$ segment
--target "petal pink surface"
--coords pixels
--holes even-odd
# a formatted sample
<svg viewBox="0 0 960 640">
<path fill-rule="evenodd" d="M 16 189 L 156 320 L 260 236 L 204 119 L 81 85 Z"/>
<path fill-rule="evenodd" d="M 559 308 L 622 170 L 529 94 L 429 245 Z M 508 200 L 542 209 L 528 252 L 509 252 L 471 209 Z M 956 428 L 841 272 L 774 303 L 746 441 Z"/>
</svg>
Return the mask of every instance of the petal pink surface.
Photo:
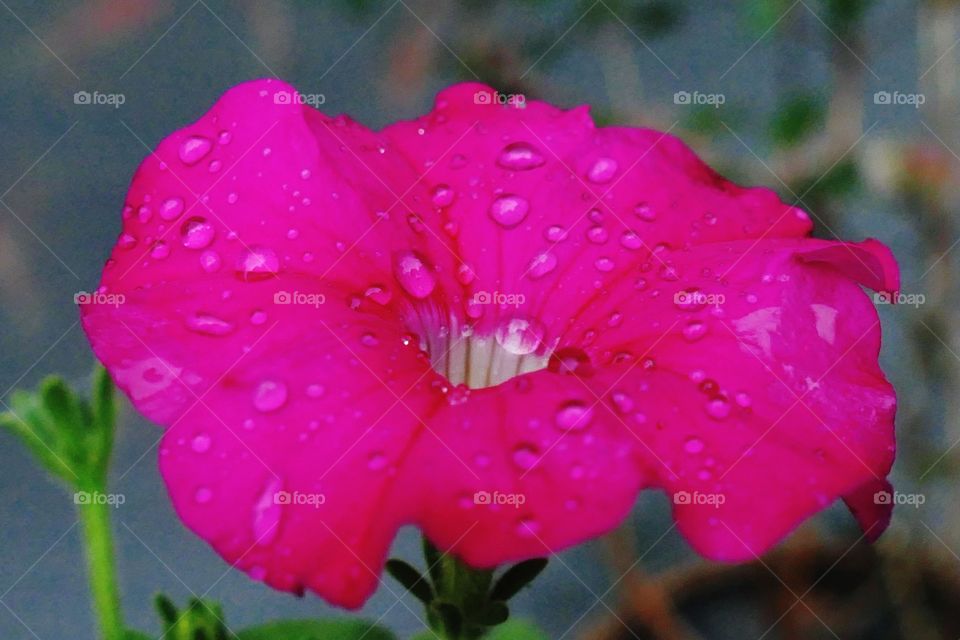
<svg viewBox="0 0 960 640">
<path fill-rule="evenodd" d="M 183 521 L 230 562 L 280 590 L 312 590 L 340 606 L 358 607 L 375 588 L 389 546 L 400 525 L 417 524 L 436 543 L 480 567 L 551 553 L 600 534 L 622 521 L 642 487 L 659 487 L 671 496 L 680 530 L 700 552 L 717 559 L 740 560 L 762 553 L 805 519 L 842 497 L 872 539 L 887 525 L 890 508 L 871 499 L 883 486 L 893 460 L 894 392 L 878 367 L 879 319 L 861 285 L 889 292 L 898 290 L 897 267 L 889 251 L 878 242 L 846 243 L 809 239 L 810 220 L 765 189 L 743 189 L 718 176 L 675 137 L 651 130 L 595 127 L 584 108 L 565 111 L 532 101 L 523 109 L 478 103 L 482 85 L 457 85 L 441 93 L 432 114 L 375 133 L 343 117 L 330 118 L 291 99 L 294 89 L 271 80 L 233 88 L 197 123 L 168 137 L 138 170 L 127 198 L 122 234 L 104 272 L 102 288 L 126 296 L 122 306 L 83 305 L 83 323 L 97 354 L 141 412 L 166 427 L 159 464 Z"/>
</svg>

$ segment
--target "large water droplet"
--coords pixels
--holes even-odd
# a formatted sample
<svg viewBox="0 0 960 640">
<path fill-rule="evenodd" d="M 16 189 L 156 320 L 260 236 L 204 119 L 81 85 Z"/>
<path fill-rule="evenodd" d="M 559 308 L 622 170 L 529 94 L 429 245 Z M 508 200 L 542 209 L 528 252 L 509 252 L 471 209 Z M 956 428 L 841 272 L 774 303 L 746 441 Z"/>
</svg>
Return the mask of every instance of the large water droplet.
<svg viewBox="0 0 960 640">
<path fill-rule="evenodd" d="M 535 352 L 543 340 L 544 332 L 542 325 L 534 321 L 519 318 L 515 318 L 501 324 L 496 330 L 495 335 L 498 344 L 508 352 L 518 355 L 525 355 Z"/>
<path fill-rule="evenodd" d="M 256 409 L 262 412 L 271 412 L 280 408 L 286 403 L 288 394 L 286 385 L 282 381 L 268 380 L 263 380 L 257 387 L 254 393 L 253 403 Z"/>
<path fill-rule="evenodd" d="M 528 268 L 528 272 L 531 278 L 536 279 L 540 278 L 548 274 L 554 270 L 558 263 L 558 258 L 552 253 L 548 251 L 539 254 L 533 258 Z"/>
<path fill-rule="evenodd" d="M 271 248 L 256 245 L 249 248 L 245 251 L 238 264 L 238 269 L 246 280 L 258 280 L 267 278 L 276 274 L 280 268 L 280 262 L 276 253 Z"/>
<path fill-rule="evenodd" d="M 427 297 L 432 293 L 436 285 L 436 280 L 430 268 L 416 255 L 412 252 L 400 252 L 396 257 L 394 263 L 394 274 L 400 284 L 407 293 L 415 298 L 420 299 Z"/>
<path fill-rule="evenodd" d="M 587 176 L 590 181 L 598 184 L 602 184 L 610 181 L 616 173 L 618 168 L 618 164 L 616 160 L 606 157 L 602 157 L 597 159 L 589 170 Z"/>
<path fill-rule="evenodd" d="M 580 431 L 587 428 L 592 420 L 593 416 L 593 411 L 591 407 L 579 401 L 571 401 L 564 404 L 557 412 L 555 418 L 556 425 L 561 429 L 567 431 Z"/>
<path fill-rule="evenodd" d="M 503 195 L 494 200 L 490 207 L 489 212 L 490 217 L 497 223 L 506 228 L 512 228 L 516 226 L 525 219 L 529 211 L 529 203 L 525 198 L 515 195 Z"/>
<path fill-rule="evenodd" d="M 434 205 L 438 207 L 445 207 L 450 205 L 454 201 L 456 193 L 452 188 L 445 184 L 438 184 L 432 189 L 431 199 Z"/>
<path fill-rule="evenodd" d="M 182 214 L 184 210 L 184 202 L 179 196 L 165 200 L 161 205 L 159 209 L 159 214 L 162 219 L 167 221 L 174 220 Z"/>
<path fill-rule="evenodd" d="M 191 136 L 182 142 L 179 148 L 179 157 L 182 162 L 188 165 L 192 165 L 198 162 L 206 156 L 210 151 L 212 147 L 212 143 L 208 138 L 201 136 Z"/>
<path fill-rule="evenodd" d="M 215 230 L 212 224 L 203 217 L 191 217 L 182 224 L 180 231 L 182 244 L 186 247 L 192 249 L 202 249 L 208 246 L 212 242 L 215 235 Z"/>
<path fill-rule="evenodd" d="M 504 168 L 514 170 L 530 170 L 541 166 L 545 163 L 545 159 L 537 150 L 527 143 L 523 142 L 516 142 L 508 145 L 503 149 L 497 159 L 497 164 Z"/>
<path fill-rule="evenodd" d="M 234 325 L 229 322 L 215 316 L 208 314 L 198 313 L 187 318 L 186 324 L 189 329 L 195 332 L 207 335 L 218 336 L 226 335 L 234 330 Z"/>
<path fill-rule="evenodd" d="M 711 418 L 718 420 L 723 420 L 730 414 L 731 410 L 730 404 L 724 397 L 714 397 L 707 402 L 706 407 L 706 411 Z"/>
<path fill-rule="evenodd" d="M 656 220 L 656 211 L 649 204 L 642 202 L 634 206 L 634 214 L 639 218 L 647 222 L 652 222 Z"/>
<path fill-rule="evenodd" d="M 528 470 L 534 467 L 539 460 L 539 455 L 536 449 L 533 445 L 524 443 L 517 446 L 513 451 L 511 457 L 514 464 L 522 470 Z"/>
</svg>

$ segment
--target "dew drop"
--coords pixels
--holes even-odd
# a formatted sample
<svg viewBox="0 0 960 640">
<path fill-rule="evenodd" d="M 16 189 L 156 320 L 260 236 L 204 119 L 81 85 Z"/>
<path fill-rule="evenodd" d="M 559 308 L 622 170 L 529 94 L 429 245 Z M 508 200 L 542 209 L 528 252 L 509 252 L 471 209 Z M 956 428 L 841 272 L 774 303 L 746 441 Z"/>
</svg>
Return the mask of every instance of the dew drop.
<svg viewBox="0 0 960 640">
<path fill-rule="evenodd" d="M 695 342 L 704 336 L 707 332 L 707 326 L 705 323 L 698 321 L 692 321 L 683 328 L 682 333 L 685 339 L 690 342 Z"/>
<path fill-rule="evenodd" d="M 189 329 L 197 333 L 214 336 L 222 336 L 231 333 L 234 329 L 234 325 L 229 322 L 215 316 L 207 314 L 196 314 L 187 318 L 186 324 Z"/>
<path fill-rule="evenodd" d="M 535 352 L 542 342 L 544 334 L 543 327 L 534 321 L 519 318 L 515 318 L 500 324 L 495 333 L 495 337 L 499 345 L 508 352 L 517 355 L 525 355 Z"/>
<path fill-rule="evenodd" d="M 254 393 L 253 403 L 255 408 L 260 411 L 265 413 L 274 411 L 280 408 L 286 403 L 288 394 L 286 385 L 283 382 L 271 380 L 263 380 L 257 387 Z"/>
<path fill-rule="evenodd" d="M 209 488 L 205 487 L 199 487 L 194 494 L 194 499 L 197 504 L 207 504 L 212 500 L 213 496 L 212 492 Z"/>
<path fill-rule="evenodd" d="M 634 208 L 634 214 L 639 218 L 647 222 L 652 222 L 656 220 L 656 212 L 650 205 L 644 202 L 645 203 L 638 203 Z"/>
<path fill-rule="evenodd" d="M 521 171 L 534 169 L 541 166 L 545 163 L 545 158 L 537 150 L 527 143 L 523 142 L 516 142 L 508 145 L 503 149 L 497 159 L 497 164 L 502 167 L 508 169 Z"/>
<path fill-rule="evenodd" d="M 694 437 L 689 437 L 684 443 L 684 451 L 691 454 L 697 454 L 703 451 L 705 447 L 704 442 L 698 438 Z"/>
<path fill-rule="evenodd" d="M 274 275 L 279 271 L 280 265 L 279 259 L 274 251 L 267 247 L 254 245 L 245 251 L 238 264 L 238 270 L 246 280 L 257 280 L 267 278 Z"/>
<path fill-rule="evenodd" d="M 436 280 L 430 268 L 414 253 L 408 251 L 399 253 L 395 258 L 394 267 L 394 274 L 400 284 L 407 293 L 417 299 L 424 299 L 432 293 L 436 285 Z"/>
<path fill-rule="evenodd" d="M 523 470 L 528 470 L 534 467 L 539 460 L 539 456 L 535 446 L 528 444 L 521 444 L 514 449 L 511 456 L 513 463 L 519 468 Z"/>
<path fill-rule="evenodd" d="M 208 138 L 201 136 L 191 136 L 182 142 L 179 148 L 179 158 L 185 164 L 192 165 L 198 162 L 208 154 L 212 147 L 212 143 Z"/>
<path fill-rule="evenodd" d="M 159 214 L 162 219 L 168 221 L 174 220 L 182 214 L 184 210 L 184 202 L 180 197 L 175 197 L 166 200 L 162 203 L 159 209 Z"/>
<path fill-rule="evenodd" d="M 730 414 L 731 408 L 729 402 L 725 399 L 721 397 L 715 397 L 708 401 L 706 405 L 706 411 L 711 418 L 718 420 L 723 420 Z"/>
<path fill-rule="evenodd" d="M 526 218 L 529 210 L 529 203 L 525 198 L 514 195 L 503 195 L 494 200 L 490 207 L 489 212 L 490 217 L 497 223 L 505 228 L 512 228 L 516 226 Z"/>
<path fill-rule="evenodd" d="M 452 188 L 445 184 L 438 184 L 432 189 L 431 196 L 431 200 L 434 205 L 438 207 L 447 207 L 454 201 L 456 193 Z"/>
<path fill-rule="evenodd" d="M 203 249 L 210 245 L 215 235 L 215 230 L 212 224 L 203 217 L 191 217 L 182 224 L 180 231 L 182 244 L 186 247 L 192 249 Z"/>
<path fill-rule="evenodd" d="M 618 162 L 612 158 L 602 157 L 597 159 L 589 170 L 587 176 L 590 181 L 597 184 L 601 184 L 609 182 L 614 176 L 618 168 Z"/>
<path fill-rule="evenodd" d="M 167 257 L 170 252 L 169 247 L 164 241 L 158 240 L 153 245 L 150 252 L 151 257 L 155 259 L 163 259 Z"/>
<path fill-rule="evenodd" d="M 206 453 L 211 447 L 212 441 L 210 436 L 206 434 L 198 434 L 191 440 L 191 449 L 197 453 Z"/>
<path fill-rule="evenodd" d="M 528 272 L 531 278 L 537 279 L 545 276 L 554 270 L 558 264 L 558 260 L 554 253 L 547 251 L 535 256 L 528 267 Z"/>
<path fill-rule="evenodd" d="M 200 263 L 205 272 L 212 273 L 218 271 L 221 266 L 221 259 L 218 253 L 214 251 L 204 251 L 200 256 Z"/>
<path fill-rule="evenodd" d="M 564 404 L 558 411 L 555 417 L 556 426 L 565 431 L 580 431 L 587 428 L 592 420 L 593 416 L 593 408 L 579 401 L 571 401 Z"/>
</svg>

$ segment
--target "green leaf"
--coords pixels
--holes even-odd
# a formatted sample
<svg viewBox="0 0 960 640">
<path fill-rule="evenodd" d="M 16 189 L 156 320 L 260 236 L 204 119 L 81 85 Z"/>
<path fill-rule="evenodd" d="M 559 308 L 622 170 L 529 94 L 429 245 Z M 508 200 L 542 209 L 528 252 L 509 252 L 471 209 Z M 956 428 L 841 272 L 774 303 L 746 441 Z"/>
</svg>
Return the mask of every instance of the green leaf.
<svg viewBox="0 0 960 640">
<path fill-rule="evenodd" d="M 313 620 L 277 621 L 243 630 L 237 634 L 238 640 L 361 640 L 396 640 L 395 636 L 387 630 L 370 622 L 348 619 L 340 620 Z"/>
<path fill-rule="evenodd" d="M 490 595 L 491 599 L 495 601 L 506 601 L 513 597 L 524 587 L 537 577 L 545 568 L 548 562 L 547 558 L 538 558 L 529 560 L 516 564 L 505 572 L 497 581 Z"/>
<path fill-rule="evenodd" d="M 478 619 L 483 625 L 490 627 L 502 624 L 509 618 L 510 612 L 505 602 L 499 601 L 489 602 L 480 615 Z"/>
<path fill-rule="evenodd" d="M 429 605 L 433 600 L 435 596 L 433 589 L 427 579 L 423 576 L 411 565 L 403 560 L 395 559 L 391 559 L 387 561 L 385 568 L 387 572 L 423 603 Z"/>
<path fill-rule="evenodd" d="M 460 637 L 460 634 L 463 627 L 463 615 L 457 606 L 447 602 L 437 602 L 434 606 L 442 622 L 443 627 L 449 637 L 456 638 Z"/>
<path fill-rule="evenodd" d="M 443 587 L 442 581 L 443 571 L 442 561 L 443 557 L 439 550 L 424 536 L 422 539 L 424 557 L 427 564 L 429 574 L 434 584 L 439 591 L 442 591 Z"/>
<path fill-rule="evenodd" d="M 530 622 L 519 620 L 511 620 L 503 624 L 495 627 L 484 637 L 484 640 L 548 640 L 547 635 Z"/>
<path fill-rule="evenodd" d="M 83 490 L 99 490 L 104 484 L 113 441 L 115 414 L 112 383 L 101 368 L 95 373 L 92 404 L 79 397 L 61 377 L 54 376 L 44 379 L 36 392 L 15 391 L 10 398 L 8 412 L 0 414 L 0 427 L 11 432 L 19 438 L 43 467 L 75 488 Z"/>
</svg>

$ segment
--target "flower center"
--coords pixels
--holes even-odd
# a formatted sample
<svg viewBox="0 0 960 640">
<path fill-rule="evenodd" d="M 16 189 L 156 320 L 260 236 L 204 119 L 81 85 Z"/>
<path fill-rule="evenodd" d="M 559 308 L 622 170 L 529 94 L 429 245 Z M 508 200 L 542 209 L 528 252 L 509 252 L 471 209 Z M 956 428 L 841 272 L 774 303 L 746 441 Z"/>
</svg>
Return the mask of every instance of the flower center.
<svg viewBox="0 0 960 640">
<path fill-rule="evenodd" d="M 515 317 L 501 323 L 493 333 L 482 335 L 475 333 L 472 327 L 461 325 L 456 318 L 432 331 L 424 331 L 424 348 L 430 357 L 432 369 L 446 377 L 453 386 L 464 384 L 471 389 L 486 388 L 498 385 L 520 375 L 546 369 L 550 356 L 550 351 L 544 342 L 544 333 L 541 325 L 535 321 Z"/>
</svg>

